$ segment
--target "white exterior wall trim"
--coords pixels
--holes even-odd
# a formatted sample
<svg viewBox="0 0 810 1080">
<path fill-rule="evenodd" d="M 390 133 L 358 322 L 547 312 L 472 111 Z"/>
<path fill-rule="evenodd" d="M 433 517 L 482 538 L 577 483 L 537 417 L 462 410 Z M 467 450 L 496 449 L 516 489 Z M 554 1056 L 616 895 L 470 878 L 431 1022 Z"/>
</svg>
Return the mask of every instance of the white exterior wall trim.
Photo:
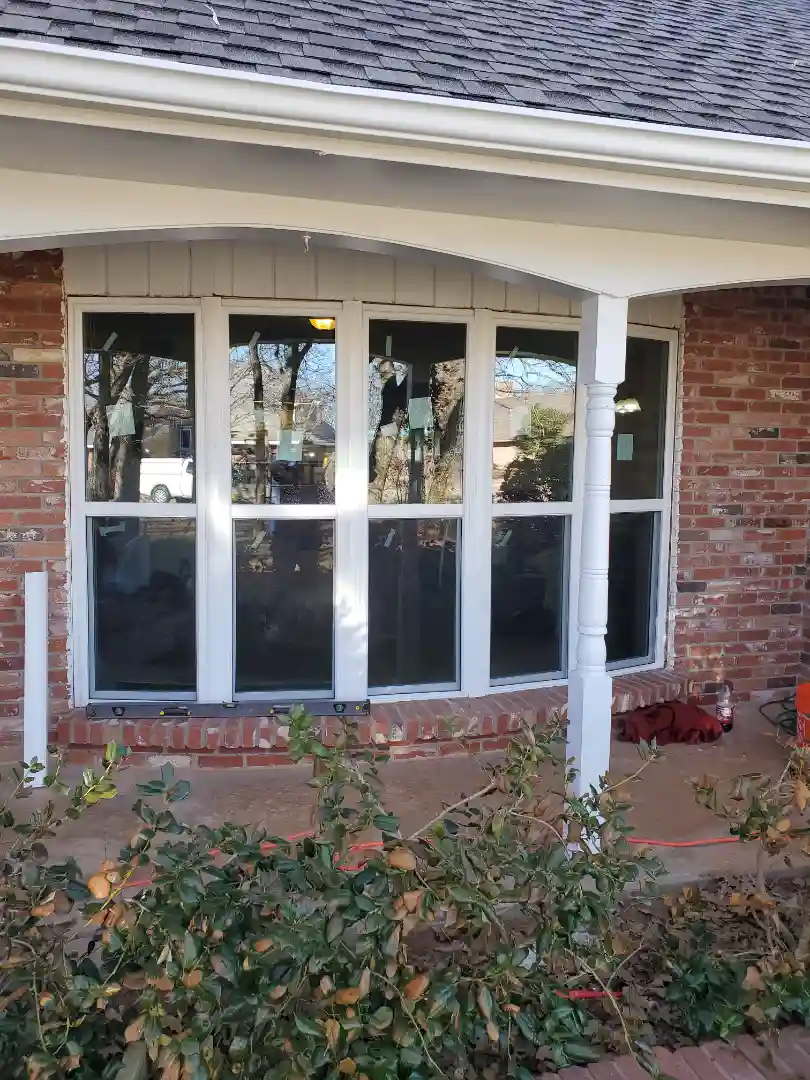
<svg viewBox="0 0 810 1080">
<path fill-rule="evenodd" d="M 30 116 L 32 102 L 119 112 L 121 127 L 127 127 L 126 114 L 149 115 L 153 131 L 161 118 L 232 126 L 234 141 L 250 141 L 248 129 L 321 136 L 330 152 L 341 152 L 338 140 L 357 138 L 383 144 L 403 144 L 466 153 L 472 152 L 654 173 L 733 184 L 745 183 L 804 188 L 810 184 L 810 146 L 802 142 L 650 124 L 363 88 L 325 85 L 14 39 L 1 39 L 0 44 L 0 111 Z M 113 115 L 106 125 L 118 126 Z"/>
</svg>

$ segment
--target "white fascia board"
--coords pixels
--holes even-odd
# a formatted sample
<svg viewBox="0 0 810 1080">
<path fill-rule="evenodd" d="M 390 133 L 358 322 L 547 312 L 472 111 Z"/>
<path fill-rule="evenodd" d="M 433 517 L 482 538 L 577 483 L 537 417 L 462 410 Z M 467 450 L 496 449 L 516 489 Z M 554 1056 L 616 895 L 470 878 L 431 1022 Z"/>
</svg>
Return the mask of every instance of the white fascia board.
<svg viewBox="0 0 810 1080">
<path fill-rule="evenodd" d="M 209 137 L 212 124 L 218 138 L 320 149 L 328 153 L 354 153 L 363 145 L 367 156 L 419 161 L 440 154 L 433 163 L 467 168 L 475 154 L 500 160 L 503 172 L 523 173 L 520 163 L 546 162 L 598 169 L 603 178 L 612 170 L 658 179 L 657 189 L 668 188 L 663 176 L 710 183 L 713 190 L 729 185 L 745 185 L 746 197 L 761 201 L 791 202 L 790 196 L 774 197 L 776 189 L 810 190 L 810 143 L 643 123 L 380 90 L 320 84 L 0 37 L 0 113 L 58 119 L 57 105 L 73 121 L 152 131 L 177 131 L 179 121 L 185 134 Z"/>
</svg>

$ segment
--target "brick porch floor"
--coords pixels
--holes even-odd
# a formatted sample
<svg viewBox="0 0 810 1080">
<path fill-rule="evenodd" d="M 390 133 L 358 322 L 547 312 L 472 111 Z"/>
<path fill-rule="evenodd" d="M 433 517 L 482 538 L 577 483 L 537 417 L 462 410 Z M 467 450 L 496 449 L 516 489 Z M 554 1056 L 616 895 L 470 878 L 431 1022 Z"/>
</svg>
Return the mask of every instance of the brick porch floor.
<svg viewBox="0 0 810 1080">
<path fill-rule="evenodd" d="M 688 1047 L 674 1053 L 659 1051 L 659 1059 L 663 1074 L 673 1080 L 810 1080 L 810 1032 L 794 1026 L 781 1032 L 778 1039 L 768 1040 L 764 1045 L 757 1042 L 750 1036 L 742 1036 L 735 1040 L 733 1046 L 720 1042 L 712 1042 L 699 1047 Z M 587 1067 L 570 1068 L 558 1074 L 547 1073 L 540 1080 L 649 1080 L 649 1076 L 629 1056 L 618 1059 L 606 1060 Z"/>
<path fill-rule="evenodd" d="M 282 717 L 254 717 L 190 718 L 186 720 L 144 720 L 132 721 L 88 720 L 83 710 L 77 710 L 59 722 L 52 736 L 57 744 L 71 746 L 73 761 L 93 760 L 108 741 L 123 743 L 133 750 L 133 763 L 145 758 L 152 765 L 155 758 L 168 755 L 204 768 L 225 768 L 287 764 L 287 730 Z M 509 734 L 519 728 L 523 720 L 543 722 L 555 709 L 564 711 L 567 699 L 566 686 L 492 695 L 476 699 L 445 699 L 374 704 L 371 717 L 359 723 L 360 740 L 372 744 L 388 743 L 393 756 L 407 758 L 493 750 L 505 747 Z M 620 713 L 637 707 L 685 697 L 690 691 L 690 680 L 680 672 L 659 670 L 616 677 L 614 684 L 613 712 Z M 324 736 L 328 741 L 336 722 L 324 719 Z"/>
</svg>

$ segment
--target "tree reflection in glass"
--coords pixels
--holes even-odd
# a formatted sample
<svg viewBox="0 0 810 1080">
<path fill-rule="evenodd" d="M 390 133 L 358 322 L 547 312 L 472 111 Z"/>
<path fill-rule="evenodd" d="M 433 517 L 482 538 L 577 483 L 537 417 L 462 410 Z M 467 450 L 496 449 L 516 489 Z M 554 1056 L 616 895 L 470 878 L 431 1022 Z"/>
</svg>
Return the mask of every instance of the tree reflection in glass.
<svg viewBox="0 0 810 1080">
<path fill-rule="evenodd" d="M 138 502 L 188 501 L 194 499 L 194 319 L 192 314 L 95 312 L 84 314 L 84 375 L 87 496 L 92 501 Z"/>
<path fill-rule="evenodd" d="M 496 339 L 493 462 L 493 498 L 495 502 L 562 502 L 571 500 L 576 374 L 577 335 L 571 332 L 515 327 L 498 327 Z"/>
<path fill-rule="evenodd" d="M 369 478 L 368 499 L 371 504 L 444 504 L 462 501 L 462 478 L 466 326 L 459 324 L 372 320 L 370 327 L 369 388 Z"/>
<path fill-rule="evenodd" d="M 236 315 L 230 318 L 230 365 L 232 501 L 253 504 L 329 504 L 334 502 L 336 361 L 334 320 L 292 316 Z"/>
</svg>

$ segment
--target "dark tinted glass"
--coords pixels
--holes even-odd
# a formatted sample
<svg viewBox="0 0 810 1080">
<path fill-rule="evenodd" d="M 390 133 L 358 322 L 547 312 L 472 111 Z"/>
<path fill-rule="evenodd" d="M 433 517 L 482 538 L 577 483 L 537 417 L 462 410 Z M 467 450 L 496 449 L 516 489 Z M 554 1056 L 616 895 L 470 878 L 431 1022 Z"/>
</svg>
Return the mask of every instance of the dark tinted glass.
<svg viewBox="0 0 810 1080">
<path fill-rule="evenodd" d="M 405 321 L 372 320 L 370 324 L 369 357 L 369 502 L 375 504 L 417 503 L 418 504 L 460 503 L 462 496 L 462 477 L 466 327 L 458 324 Z"/>
<path fill-rule="evenodd" d="M 192 314 L 94 312 L 83 315 L 87 497 L 93 501 L 150 502 L 189 501 L 194 499 L 194 473 L 191 465 L 194 453 L 194 318 Z"/>
<path fill-rule="evenodd" d="M 333 523 L 329 521 L 262 521 L 235 521 L 236 595 L 236 692 L 268 692 L 318 690 L 331 693 L 333 678 Z"/>
<path fill-rule="evenodd" d="M 459 526 L 458 521 L 441 519 L 419 520 L 392 519 L 370 522 L 369 593 L 369 685 L 375 687 L 439 684 L 458 685 L 457 641 L 458 575 L 460 571 Z"/>
<path fill-rule="evenodd" d="M 636 659 L 642 661 L 651 658 L 651 623 L 654 612 L 654 592 L 657 575 L 654 571 L 656 563 L 658 513 L 652 512 L 615 514 L 611 516 L 607 635 L 606 642 L 608 662 Z"/>
<path fill-rule="evenodd" d="M 195 555 L 195 521 L 170 519 L 94 518 L 90 521 L 93 576 L 93 666 L 95 691 L 193 691 L 196 686 Z"/>
<path fill-rule="evenodd" d="M 560 517 L 534 518 L 503 518 L 492 523 L 491 679 L 527 677 L 561 671 L 563 664 L 562 636 L 565 606 L 566 518 Z"/>
<path fill-rule="evenodd" d="M 627 342 L 626 377 L 616 393 L 616 421 L 612 449 L 611 497 L 618 500 L 661 497 L 664 442 L 668 346 L 666 342 L 630 337 Z"/>
<path fill-rule="evenodd" d="M 515 327 L 498 327 L 496 337 L 493 434 L 493 497 L 496 502 L 535 502 L 568 501 L 571 497 L 577 349 L 577 333 Z"/>
<path fill-rule="evenodd" d="M 233 502 L 256 504 L 334 503 L 336 358 L 334 319 L 289 316 L 235 315 L 230 318 L 230 369 L 232 490 Z"/>
</svg>

